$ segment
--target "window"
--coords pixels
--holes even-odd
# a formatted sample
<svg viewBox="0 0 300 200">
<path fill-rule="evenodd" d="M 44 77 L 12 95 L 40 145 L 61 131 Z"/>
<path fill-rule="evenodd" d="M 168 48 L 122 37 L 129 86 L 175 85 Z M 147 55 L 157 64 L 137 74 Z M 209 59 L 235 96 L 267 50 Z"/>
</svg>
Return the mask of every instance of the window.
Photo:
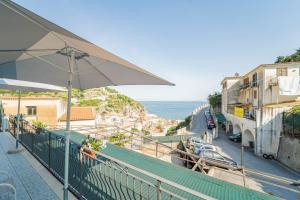
<svg viewBox="0 0 300 200">
<path fill-rule="evenodd" d="M 277 71 L 277 76 L 287 76 L 287 68 L 278 68 L 276 69 Z"/>
<path fill-rule="evenodd" d="M 257 86 L 257 73 L 254 73 L 252 77 L 252 82 L 253 86 Z"/>
<path fill-rule="evenodd" d="M 31 116 L 35 116 L 37 112 L 37 110 L 36 106 L 27 106 L 27 115 Z"/>
<path fill-rule="evenodd" d="M 255 89 L 253 92 L 253 98 L 256 99 L 257 99 L 257 91 Z"/>
</svg>

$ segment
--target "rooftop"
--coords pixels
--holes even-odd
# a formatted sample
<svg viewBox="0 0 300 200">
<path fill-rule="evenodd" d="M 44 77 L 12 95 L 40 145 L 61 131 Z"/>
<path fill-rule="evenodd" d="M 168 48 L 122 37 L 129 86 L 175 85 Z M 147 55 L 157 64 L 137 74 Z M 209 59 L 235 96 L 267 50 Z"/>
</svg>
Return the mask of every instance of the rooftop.
<svg viewBox="0 0 300 200">
<path fill-rule="evenodd" d="M 246 75 L 236 77 L 234 76 L 229 76 L 224 78 L 221 82 L 221 83 L 225 81 L 225 80 L 232 79 L 237 79 L 242 78 L 257 70 L 261 68 L 270 67 L 272 68 L 273 66 L 274 68 L 281 67 L 295 66 L 300 66 L 300 62 L 288 62 L 286 63 L 281 63 L 265 64 L 261 64 L 258 66 L 254 68 L 245 74 Z"/>
<path fill-rule="evenodd" d="M 96 117 L 96 112 L 95 107 L 71 107 L 71 113 L 70 120 L 73 121 L 90 120 L 94 120 Z M 66 112 L 60 119 L 60 121 L 66 121 Z"/>
</svg>

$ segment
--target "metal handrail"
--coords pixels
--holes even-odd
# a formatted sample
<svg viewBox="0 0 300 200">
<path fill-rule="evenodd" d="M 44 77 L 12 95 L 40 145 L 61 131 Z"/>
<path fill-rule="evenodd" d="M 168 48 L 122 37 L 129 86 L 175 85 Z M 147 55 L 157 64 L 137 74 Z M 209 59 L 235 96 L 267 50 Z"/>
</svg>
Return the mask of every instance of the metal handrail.
<svg viewBox="0 0 300 200">
<path fill-rule="evenodd" d="M 124 172 L 128 175 L 134 178 L 135 179 L 136 179 L 145 183 L 150 186 L 155 187 L 156 187 L 158 186 L 154 184 L 135 175 L 131 173 L 127 172 Z M 165 192 L 170 195 L 179 199 L 184 199 L 184 198 L 180 196 L 165 189 L 161 188 L 160 189 L 160 190 Z M 125 171 L 112 165 L 109 166 L 115 169 L 121 171 L 119 172 L 123 172 Z M 107 165 L 107 163 L 103 161 L 96 158 L 93 159 L 96 160 L 104 164 L 105 165 Z M 88 157 L 88 154 L 84 152 L 81 152 L 81 153 L 87 155 Z M 107 156 L 102 156 L 107 158 L 110 159 Z M 113 161 L 115 162 L 119 164 L 119 162 Z M 96 153 L 99 155 L 101 154 Z M 125 167 L 125 168 L 129 169 L 126 167 Z"/>
<path fill-rule="evenodd" d="M 156 175 L 150 172 L 142 170 L 143 169 L 138 168 L 127 163 L 110 156 L 107 155 L 100 152 L 96 153 L 101 156 L 109 159 L 113 161 L 123 165 L 136 171 L 146 175 L 149 177 L 150 177 L 163 183 L 165 183 L 178 189 L 196 196 L 204 199 L 211 200 L 215 200 L 215 198 L 211 197 L 197 191 L 191 189 L 179 184 Z"/>
</svg>

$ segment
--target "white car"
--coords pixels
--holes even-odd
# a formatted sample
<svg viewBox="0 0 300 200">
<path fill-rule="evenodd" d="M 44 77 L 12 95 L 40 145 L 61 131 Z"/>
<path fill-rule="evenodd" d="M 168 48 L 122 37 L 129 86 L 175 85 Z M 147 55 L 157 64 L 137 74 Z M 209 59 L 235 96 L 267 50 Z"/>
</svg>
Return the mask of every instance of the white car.
<svg viewBox="0 0 300 200">
<path fill-rule="evenodd" d="M 194 154 L 199 155 L 201 151 L 206 150 L 216 151 L 217 150 L 215 146 L 210 144 L 196 144 L 194 147 Z"/>
<path fill-rule="evenodd" d="M 191 137 L 187 139 L 187 146 L 188 148 L 192 148 L 194 145 L 201 144 L 207 144 L 205 141 L 197 137 Z"/>
</svg>

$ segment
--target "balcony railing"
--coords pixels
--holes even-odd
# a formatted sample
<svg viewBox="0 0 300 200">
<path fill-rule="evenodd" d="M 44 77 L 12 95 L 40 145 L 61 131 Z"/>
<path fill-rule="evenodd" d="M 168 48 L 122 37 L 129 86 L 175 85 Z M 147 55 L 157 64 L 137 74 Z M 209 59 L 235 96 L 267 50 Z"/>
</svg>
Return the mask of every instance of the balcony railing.
<svg viewBox="0 0 300 200">
<path fill-rule="evenodd" d="M 81 145 L 75 143 L 70 140 L 70 152 L 69 187 L 70 191 L 76 195 L 80 199 L 214 199 L 199 192 L 151 173 L 135 167 L 114 158 L 98 152 L 96 157 L 92 158 L 81 150 Z M 26 120 L 20 120 L 20 143 L 50 171 L 59 181 L 63 182 L 64 172 L 64 167 L 65 141 L 64 137 L 46 129 L 38 129 L 32 126 Z M 9 120 L 10 133 L 15 137 L 16 135 L 16 127 L 17 123 L 15 117 L 11 116 Z"/>
<path fill-rule="evenodd" d="M 244 109 L 244 113 L 243 118 L 246 118 L 247 119 L 256 121 L 256 115 L 254 109 L 253 110 L 250 114 L 250 110 L 248 109 Z M 235 106 L 230 106 L 228 105 L 227 109 L 227 113 L 234 115 L 235 115 Z"/>
</svg>

